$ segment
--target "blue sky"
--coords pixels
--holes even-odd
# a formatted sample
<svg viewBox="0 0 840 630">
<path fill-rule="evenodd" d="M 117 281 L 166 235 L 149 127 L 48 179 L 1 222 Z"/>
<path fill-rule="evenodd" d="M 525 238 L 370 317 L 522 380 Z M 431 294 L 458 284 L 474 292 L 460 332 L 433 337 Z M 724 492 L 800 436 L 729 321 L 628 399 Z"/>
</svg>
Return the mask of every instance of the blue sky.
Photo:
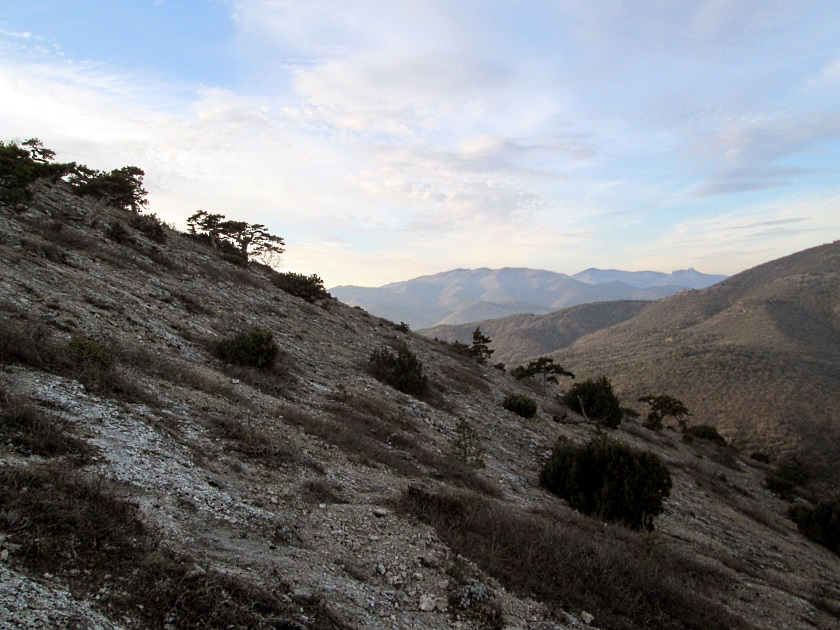
<svg viewBox="0 0 840 630">
<path fill-rule="evenodd" d="M 362 0 L 0 0 L 0 134 L 5 140 L 37 136 L 61 158 L 103 169 L 133 164 L 145 169 L 151 210 L 180 227 L 197 208 L 265 225 L 288 242 L 282 269 L 322 275 L 327 284 L 377 285 L 459 267 L 534 267 L 572 274 L 589 267 L 668 271 L 690 267 L 709 273 L 731 273 L 840 237 L 840 4 L 835 1 L 722 0 L 532 1 L 405 0 L 390 2 Z"/>
</svg>

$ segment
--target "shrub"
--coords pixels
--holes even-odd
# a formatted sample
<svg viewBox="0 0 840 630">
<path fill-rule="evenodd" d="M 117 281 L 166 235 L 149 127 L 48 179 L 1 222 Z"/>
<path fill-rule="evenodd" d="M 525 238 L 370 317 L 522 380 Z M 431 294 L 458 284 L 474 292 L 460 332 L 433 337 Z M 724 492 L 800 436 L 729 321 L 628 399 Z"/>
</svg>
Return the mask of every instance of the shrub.
<svg viewBox="0 0 840 630">
<path fill-rule="evenodd" d="M 513 394 L 509 394 L 502 403 L 504 408 L 515 413 L 524 418 L 532 418 L 536 415 L 538 406 L 536 401 L 529 397 L 524 395 Z"/>
<path fill-rule="evenodd" d="M 159 217 L 154 213 L 150 214 L 137 214 L 131 220 L 131 226 L 151 240 L 157 243 L 161 244 L 165 243 L 167 236 L 165 225 Z"/>
<path fill-rule="evenodd" d="M 112 363 L 112 351 L 108 346 L 92 338 L 80 336 L 72 336 L 68 344 L 68 348 L 76 359 L 85 363 L 95 364 L 102 367 L 109 367 Z"/>
<path fill-rule="evenodd" d="M 427 377 L 423 373 L 422 363 L 413 352 L 409 350 L 407 346 L 401 344 L 396 354 L 387 349 L 377 349 L 371 355 L 369 360 L 374 378 L 407 394 L 416 395 L 424 393 L 428 387 Z"/>
<path fill-rule="evenodd" d="M 451 449 L 450 453 L 453 458 L 473 468 L 482 468 L 486 465 L 483 460 L 484 450 L 480 443 L 480 439 L 476 430 L 468 421 L 462 418 L 458 422 L 456 429 L 456 435 L 452 439 L 450 443 Z"/>
<path fill-rule="evenodd" d="M 122 222 L 120 221 L 115 221 L 111 223 L 106 232 L 107 238 L 119 244 L 128 244 L 133 242 L 132 238 Z"/>
<path fill-rule="evenodd" d="M 276 273 L 272 278 L 272 283 L 281 290 L 311 303 L 324 298 L 329 298 L 330 294 L 325 289 L 323 280 L 315 274 L 307 276 L 299 273 L 287 272 L 289 273 Z"/>
<path fill-rule="evenodd" d="M 767 488 L 787 501 L 791 501 L 795 498 L 797 489 L 802 485 L 810 481 L 811 477 L 810 471 L 800 462 L 794 458 L 780 462 L 777 466 L 766 478 L 766 484 Z"/>
<path fill-rule="evenodd" d="M 669 496 L 671 487 L 670 473 L 659 457 L 653 453 L 637 450 L 605 436 L 598 436 L 582 447 L 562 438 L 556 443 L 551 457 L 541 471 L 541 484 L 553 493 L 567 500 L 571 507 L 585 514 L 592 515 L 604 520 L 618 522 L 633 529 L 653 529 L 653 517 L 661 513 L 664 500 Z"/>
<path fill-rule="evenodd" d="M 589 418 L 600 422 L 609 428 L 616 428 L 620 424 L 622 417 L 620 402 L 614 392 L 611 384 L 606 376 L 602 376 L 596 380 L 590 379 L 575 383 L 563 397 L 563 403 L 571 409 Z"/>
<path fill-rule="evenodd" d="M 821 502 L 812 508 L 799 504 L 792 506 L 788 512 L 789 517 L 796 523 L 800 531 L 811 540 L 826 547 L 836 553 L 840 554 L 840 497 L 832 501 Z"/>
<path fill-rule="evenodd" d="M 272 332 L 262 328 L 254 328 L 250 332 L 238 334 L 226 340 L 219 342 L 216 349 L 219 357 L 228 363 L 265 369 L 273 367 L 279 351 Z"/>
<path fill-rule="evenodd" d="M 234 265 L 242 267 L 246 267 L 248 262 L 248 257 L 244 254 L 232 244 L 226 241 L 220 241 L 217 246 L 217 251 L 219 258 Z"/>
<path fill-rule="evenodd" d="M 721 446 L 726 446 L 728 441 L 719 433 L 715 427 L 708 425 L 696 425 L 694 426 L 686 427 L 683 432 L 685 441 L 689 441 L 694 438 L 701 439 L 713 442 Z"/>
</svg>

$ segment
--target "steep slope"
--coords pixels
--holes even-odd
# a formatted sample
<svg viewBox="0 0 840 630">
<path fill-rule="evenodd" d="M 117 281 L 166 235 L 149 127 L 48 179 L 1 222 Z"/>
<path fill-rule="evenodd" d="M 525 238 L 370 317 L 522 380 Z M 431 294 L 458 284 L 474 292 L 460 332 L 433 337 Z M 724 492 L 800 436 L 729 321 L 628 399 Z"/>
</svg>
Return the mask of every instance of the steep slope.
<svg viewBox="0 0 840 630">
<path fill-rule="evenodd" d="M 631 532 L 581 516 L 539 487 L 539 469 L 558 435 L 582 442 L 600 431 L 572 413 L 568 425 L 551 421 L 561 410 L 552 396 L 453 353 L 443 343 L 397 330 L 392 324 L 328 298 L 311 304 L 277 289 L 275 272 L 259 265 L 233 266 L 200 240 L 165 229 L 166 242 L 150 240 L 140 217 L 74 196 L 61 184 L 41 187 L 25 211 L 0 213 L 0 626 L 130 628 L 142 627 L 411 628 L 486 627 L 601 628 L 829 628 L 838 621 L 840 559 L 803 538 L 783 515 L 786 505 L 763 488 L 764 467 L 711 446 L 685 445 L 675 435 L 650 433 L 629 422 L 613 433 L 618 440 L 659 453 L 673 474 L 674 486 L 654 534 Z M 404 345 L 421 359 L 431 390 L 418 399 L 373 379 L 367 364 L 373 350 Z M 237 367 L 219 359 L 219 343 L 256 327 L 271 331 L 281 352 L 267 369 Z M 486 468 L 474 470 L 449 457 L 458 419 L 472 423 L 482 443 Z M 501 408 L 508 392 L 528 394 L 541 405 L 537 417 L 526 421 Z"/>
<path fill-rule="evenodd" d="M 685 286 L 663 285 L 638 287 L 612 278 L 600 279 L 596 282 L 580 281 L 563 274 L 539 270 L 507 268 L 495 270 L 483 268 L 472 270 L 460 269 L 375 288 L 340 286 L 330 290 L 335 297 L 352 306 L 359 306 L 378 316 L 408 323 L 412 328 L 425 328 L 440 324 L 458 324 L 522 313 L 542 314 L 585 303 L 620 300 L 655 300 L 685 289 Z"/>
<path fill-rule="evenodd" d="M 651 304 L 647 301 L 611 301 L 580 305 L 540 316 L 530 315 L 514 315 L 509 317 L 472 322 L 467 324 L 438 326 L 417 331 L 426 336 L 450 342 L 456 341 L 466 344 L 472 343 L 472 334 L 478 325 L 484 334 L 492 339 L 493 361 L 514 365 L 527 359 L 548 354 L 569 346 L 582 337 L 595 331 L 610 327 L 634 317 Z"/>
<path fill-rule="evenodd" d="M 836 359 L 840 354 L 840 242 L 834 242 L 758 266 L 702 291 L 685 292 L 651 305 L 636 317 L 615 327 L 593 333 L 555 354 L 566 366 L 589 374 L 606 373 L 628 401 L 642 394 L 666 392 L 683 399 L 694 413 L 694 422 L 712 424 L 746 447 L 782 453 L 793 451 L 815 454 L 833 468 L 840 451 L 840 365 Z"/>
</svg>

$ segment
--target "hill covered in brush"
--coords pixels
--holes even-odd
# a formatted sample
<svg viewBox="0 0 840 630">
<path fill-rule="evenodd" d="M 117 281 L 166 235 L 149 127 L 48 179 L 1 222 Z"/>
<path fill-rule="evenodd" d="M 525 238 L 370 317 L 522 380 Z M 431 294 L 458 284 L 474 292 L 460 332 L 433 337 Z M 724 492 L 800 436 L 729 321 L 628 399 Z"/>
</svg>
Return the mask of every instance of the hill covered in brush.
<svg viewBox="0 0 840 630">
<path fill-rule="evenodd" d="M 145 205 L 125 207 L 79 189 L 61 172 L 41 173 L 24 183 L 10 178 L 28 154 L 0 173 L 0 298 L 0 625 L 31 627 L 478 628 L 700 628 L 833 627 L 840 613 L 840 558 L 802 535 L 765 479 L 773 467 L 703 438 L 687 442 L 675 431 L 652 432 L 628 416 L 611 431 L 563 406 L 552 389 L 472 360 L 449 345 L 419 335 L 329 297 L 315 276 L 280 274 L 235 246 L 243 218 L 219 218 L 182 233 L 152 217 Z M 658 500 L 653 532 L 625 526 L 610 511 L 563 498 L 563 453 L 579 453 L 590 444 L 601 459 L 630 448 L 635 469 L 656 472 Z M 528 419 L 505 408 L 509 399 L 533 401 L 537 411 Z M 130 171 L 130 187 L 142 185 L 141 173 Z M 97 190 L 109 173 L 93 172 Z"/>
<path fill-rule="evenodd" d="M 723 434 L 750 450 L 757 449 L 777 454 L 798 452 L 828 473 L 835 471 L 840 449 L 840 320 L 840 240 L 757 266 L 704 290 L 680 293 L 648 306 L 631 319 L 582 337 L 572 345 L 549 353 L 565 366 L 586 374 L 609 373 L 618 391 L 630 400 L 647 392 L 669 392 L 686 401 L 698 420 L 718 427 Z"/>
</svg>

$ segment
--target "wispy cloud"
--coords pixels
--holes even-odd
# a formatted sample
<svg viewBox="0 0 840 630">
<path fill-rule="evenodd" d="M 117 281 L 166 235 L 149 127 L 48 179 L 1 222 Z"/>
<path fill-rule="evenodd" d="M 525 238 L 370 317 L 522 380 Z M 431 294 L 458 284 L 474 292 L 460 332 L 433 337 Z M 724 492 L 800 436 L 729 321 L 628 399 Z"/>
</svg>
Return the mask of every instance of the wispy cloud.
<svg viewBox="0 0 840 630">
<path fill-rule="evenodd" d="M 28 40 L 32 39 L 32 33 L 28 31 L 11 31 L 6 29 L 0 28 L 0 36 L 16 39 Z"/>
<path fill-rule="evenodd" d="M 836 173 L 840 166 L 840 109 L 836 103 L 838 49 L 827 25 L 840 11 L 825 2 L 811 8 L 759 1 L 702 0 L 694 3 L 462 2 L 407 0 L 401 3 L 273 0 L 238 0 L 230 6 L 232 41 L 205 40 L 209 54 L 239 62 L 237 80 L 224 85 L 167 80 L 145 68 L 119 66 L 106 52 L 92 62 L 64 58 L 33 30 L 2 21 L 0 56 L 0 127 L 19 137 L 39 136 L 62 157 L 104 168 L 135 162 L 146 170 L 153 209 L 177 224 L 199 207 L 264 223 L 288 240 L 287 267 L 322 274 L 329 283 L 350 282 L 373 284 L 455 266 L 542 266 L 570 273 L 589 266 L 635 267 L 656 261 L 662 270 L 708 263 L 719 271 L 737 271 L 735 261 L 720 269 L 721 243 L 731 243 L 732 260 L 752 264 L 768 252 L 789 253 L 791 244 L 828 237 L 836 224 L 827 211 L 811 212 L 799 223 L 777 206 L 756 208 L 756 194 L 791 200 L 820 189 L 825 200 L 839 194 Z M 776 238 L 781 229 L 793 239 Z"/>
<path fill-rule="evenodd" d="M 698 267 L 706 271 L 731 274 L 776 257 L 773 252 L 784 251 L 788 253 L 834 240 L 840 236 L 840 214 L 836 211 L 840 204 L 840 191 L 829 194 L 794 195 L 781 197 L 773 201 L 753 204 L 714 213 L 709 216 L 686 219 L 675 224 L 663 233 L 656 241 L 634 248 L 639 260 L 646 260 L 649 268 L 660 268 L 664 261 L 672 259 L 678 251 L 690 252 Z"/>
</svg>

